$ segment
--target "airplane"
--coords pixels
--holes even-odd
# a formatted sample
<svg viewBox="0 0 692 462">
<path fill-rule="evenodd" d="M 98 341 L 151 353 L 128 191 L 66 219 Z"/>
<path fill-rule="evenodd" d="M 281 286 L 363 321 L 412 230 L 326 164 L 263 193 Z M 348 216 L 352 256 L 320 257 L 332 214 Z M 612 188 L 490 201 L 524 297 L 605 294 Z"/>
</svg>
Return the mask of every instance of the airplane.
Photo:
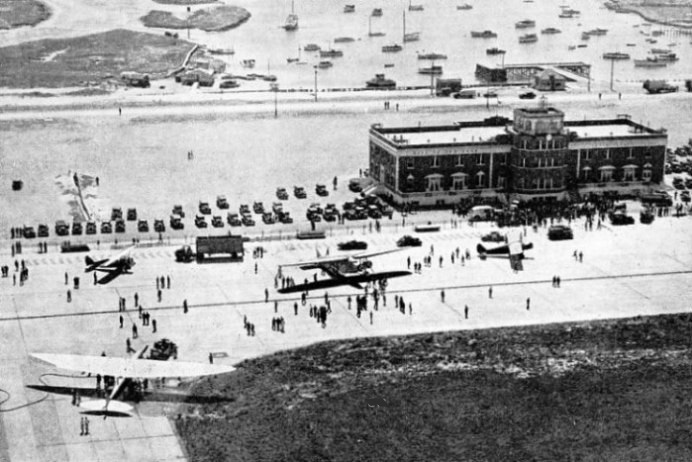
<svg viewBox="0 0 692 462">
<path fill-rule="evenodd" d="M 477 251 L 482 260 L 489 256 L 492 257 L 507 258 L 509 259 L 511 268 L 516 271 L 520 271 L 523 270 L 522 260 L 527 258 L 524 254 L 524 250 L 529 250 L 533 248 L 533 243 L 528 243 L 524 244 L 519 241 L 515 241 L 492 248 L 487 248 L 481 244 L 477 244 Z"/>
<path fill-rule="evenodd" d="M 231 366 L 219 365 L 191 362 L 142 359 L 148 347 L 147 345 L 130 358 L 122 358 L 66 354 L 36 353 L 31 354 L 32 357 L 56 367 L 60 369 L 78 371 L 92 375 L 100 374 L 104 377 L 110 377 L 117 378 L 111 392 L 107 398 L 85 401 L 80 406 L 94 413 L 103 414 L 104 418 L 109 415 L 131 415 L 133 407 L 117 398 L 132 379 L 150 379 L 172 377 L 197 377 L 227 373 L 236 370 Z"/>
<path fill-rule="evenodd" d="M 410 275 L 411 271 L 394 271 L 372 272 L 372 263 L 368 258 L 398 251 L 402 249 L 393 249 L 384 251 L 346 255 L 339 255 L 291 264 L 279 265 L 283 267 L 299 266 L 301 270 L 319 269 L 328 274 L 331 278 L 322 280 L 289 286 L 278 290 L 279 293 L 287 293 L 300 292 L 346 285 L 362 289 L 361 283 L 365 283 L 385 279 Z"/>
<path fill-rule="evenodd" d="M 130 255 L 135 246 L 131 246 L 116 255 L 116 256 L 96 261 L 89 256 L 85 256 L 85 263 L 86 265 L 85 272 L 99 271 L 107 273 L 105 276 L 97 280 L 97 284 L 107 284 L 122 274 L 132 274 L 130 271 L 135 264 L 134 260 Z"/>
</svg>

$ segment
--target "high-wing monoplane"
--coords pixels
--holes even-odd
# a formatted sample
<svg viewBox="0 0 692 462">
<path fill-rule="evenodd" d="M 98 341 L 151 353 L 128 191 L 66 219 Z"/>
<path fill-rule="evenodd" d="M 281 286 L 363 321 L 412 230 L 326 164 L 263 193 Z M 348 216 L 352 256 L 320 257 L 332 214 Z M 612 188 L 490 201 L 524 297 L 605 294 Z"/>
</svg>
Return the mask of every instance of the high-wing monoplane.
<svg viewBox="0 0 692 462">
<path fill-rule="evenodd" d="M 32 357 L 61 369 L 74 371 L 103 376 L 105 384 L 107 378 L 113 378 L 114 384 L 110 393 L 105 399 L 90 400 L 81 403 L 81 407 L 93 412 L 101 413 L 105 416 L 111 414 L 129 415 L 132 411 L 132 406 L 118 399 L 125 387 L 134 379 L 149 379 L 173 377 L 178 378 L 189 378 L 220 374 L 231 372 L 236 369 L 231 366 L 179 361 L 175 360 L 165 361 L 150 359 L 142 359 L 147 346 L 129 358 L 120 358 L 101 356 L 91 356 L 67 354 L 33 353 Z"/>
<path fill-rule="evenodd" d="M 502 245 L 496 247 L 488 248 L 481 244 L 477 244 L 477 251 L 481 258 L 490 257 L 509 258 L 511 268 L 516 271 L 523 270 L 522 260 L 526 259 L 524 252 L 526 250 L 533 249 L 533 243 L 528 243 L 524 244 L 519 241 L 515 241 Z"/>
<path fill-rule="evenodd" d="M 130 271 L 135 264 L 134 260 L 131 255 L 132 250 L 136 246 L 131 246 L 114 256 L 109 258 L 99 260 L 95 260 L 88 256 L 85 257 L 85 261 L 86 265 L 85 272 L 99 271 L 107 274 L 96 281 L 100 284 L 107 284 L 122 274 L 131 274 Z"/>
<path fill-rule="evenodd" d="M 329 279 L 320 280 L 289 286 L 278 290 L 279 293 L 287 293 L 300 292 L 348 285 L 362 290 L 362 283 L 410 275 L 411 271 L 394 271 L 372 272 L 372 263 L 369 258 L 398 251 L 402 249 L 392 249 L 383 251 L 346 255 L 340 255 L 325 257 L 310 261 L 281 265 L 283 267 L 297 266 L 304 270 L 318 269 L 329 275 Z"/>
</svg>

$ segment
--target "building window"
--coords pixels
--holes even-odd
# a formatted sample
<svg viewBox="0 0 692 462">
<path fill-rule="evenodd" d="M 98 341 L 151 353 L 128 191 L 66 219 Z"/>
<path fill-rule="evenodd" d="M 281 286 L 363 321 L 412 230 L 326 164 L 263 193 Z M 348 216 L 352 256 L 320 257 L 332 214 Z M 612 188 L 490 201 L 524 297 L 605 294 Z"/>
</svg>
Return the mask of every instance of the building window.
<svg viewBox="0 0 692 462">
<path fill-rule="evenodd" d="M 484 155 L 482 154 L 477 154 L 476 161 L 477 165 L 484 165 Z"/>
<path fill-rule="evenodd" d="M 430 165 L 434 168 L 436 168 L 440 166 L 439 161 L 439 157 L 437 156 L 433 156 L 432 159 L 432 165 Z"/>
<path fill-rule="evenodd" d="M 503 176 L 498 176 L 497 181 L 497 187 L 502 189 L 503 188 L 505 187 L 505 177 Z"/>
<path fill-rule="evenodd" d="M 442 175 L 436 174 L 432 174 L 434 175 L 429 175 L 425 177 L 426 181 L 426 192 L 432 192 L 439 191 L 443 188 L 441 188 Z"/>
<path fill-rule="evenodd" d="M 484 176 L 485 176 L 484 172 L 481 171 L 476 174 L 476 186 L 480 188 L 482 188 L 484 185 Z"/>
<path fill-rule="evenodd" d="M 456 174 L 452 175 L 453 180 L 452 189 L 455 190 L 461 190 L 466 189 L 467 185 L 466 186 L 466 181 L 467 175 L 465 174 Z"/>
<path fill-rule="evenodd" d="M 636 166 L 632 165 L 628 165 L 623 167 L 624 172 L 623 175 L 623 181 L 634 181 L 635 179 L 635 170 Z"/>
<path fill-rule="evenodd" d="M 456 166 L 462 166 L 463 164 L 462 157 L 461 155 L 457 155 L 456 158 Z"/>
<path fill-rule="evenodd" d="M 526 159 L 525 157 L 521 159 L 521 167 L 526 167 Z"/>
<path fill-rule="evenodd" d="M 645 181 L 651 181 L 652 175 L 652 170 L 649 168 L 644 168 L 642 172 L 642 180 Z"/>
<path fill-rule="evenodd" d="M 611 154 L 609 149 L 605 149 L 605 159 L 610 160 L 611 158 Z"/>
<path fill-rule="evenodd" d="M 406 164 L 408 169 L 413 169 L 414 167 L 414 159 L 412 158 L 407 158 L 406 160 Z"/>
<path fill-rule="evenodd" d="M 582 169 L 582 179 L 583 181 L 587 181 L 589 178 L 591 170 L 591 168 L 587 166 Z"/>
<path fill-rule="evenodd" d="M 544 188 L 547 189 L 553 189 L 553 179 L 551 178 L 549 178 L 544 180 Z"/>
<path fill-rule="evenodd" d="M 628 155 L 627 159 L 633 159 L 634 157 L 633 150 L 634 149 L 630 147 L 628 153 Z"/>
<path fill-rule="evenodd" d="M 584 151 L 584 155 L 583 159 L 586 160 L 590 160 L 591 158 L 591 151 L 587 149 L 587 150 Z"/>
<path fill-rule="evenodd" d="M 603 182 L 607 182 L 612 181 L 612 173 L 613 169 L 611 168 L 602 168 L 600 172 L 600 181 Z"/>
</svg>

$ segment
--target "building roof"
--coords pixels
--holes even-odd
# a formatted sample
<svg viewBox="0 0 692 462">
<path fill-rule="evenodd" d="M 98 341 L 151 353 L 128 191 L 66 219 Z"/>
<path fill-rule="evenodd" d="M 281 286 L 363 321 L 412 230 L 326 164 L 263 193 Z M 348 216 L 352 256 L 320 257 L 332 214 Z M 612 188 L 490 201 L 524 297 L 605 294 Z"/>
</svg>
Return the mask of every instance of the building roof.
<svg viewBox="0 0 692 462">
<path fill-rule="evenodd" d="M 552 77 L 553 75 L 555 80 L 559 80 L 566 81 L 566 78 L 561 74 L 552 69 L 548 68 L 536 74 L 535 77 L 541 80 L 546 80 L 550 79 L 551 75 Z"/>
<path fill-rule="evenodd" d="M 494 138 L 498 135 L 505 133 L 505 126 L 477 126 L 475 127 L 459 127 L 455 130 L 443 129 L 432 131 L 415 131 L 415 129 L 391 133 L 383 133 L 383 136 L 393 143 L 411 146 L 421 146 L 433 144 L 454 144 L 471 143 L 494 142 Z"/>
<path fill-rule="evenodd" d="M 621 137 L 638 137 L 649 136 L 652 134 L 648 131 L 637 131 L 634 126 L 623 124 L 614 123 L 610 124 L 597 125 L 587 124 L 570 124 L 565 128 L 577 134 L 577 139 L 594 138 Z"/>
</svg>

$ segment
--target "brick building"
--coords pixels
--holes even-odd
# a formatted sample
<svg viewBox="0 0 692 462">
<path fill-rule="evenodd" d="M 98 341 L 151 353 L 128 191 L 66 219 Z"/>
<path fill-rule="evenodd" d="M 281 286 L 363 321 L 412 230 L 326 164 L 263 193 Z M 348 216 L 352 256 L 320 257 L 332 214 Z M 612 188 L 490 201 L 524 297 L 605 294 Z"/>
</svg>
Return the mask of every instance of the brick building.
<svg viewBox="0 0 692 462">
<path fill-rule="evenodd" d="M 649 189 L 663 181 L 667 136 L 665 130 L 655 130 L 633 122 L 626 116 L 604 120 L 564 121 L 564 112 L 541 103 L 538 107 L 514 109 L 514 121 L 501 117 L 494 117 L 478 122 L 461 122 L 443 126 L 387 128 L 375 123 L 370 129 L 370 145 L 369 162 L 370 174 L 378 183 L 378 191 L 390 195 L 397 204 L 440 205 L 457 203 L 460 198 L 475 196 L 498 196 L 504 199 L 549 200 L 563 198 L 572 191 L 601 193 L 611 191 L 638 193 Z"/>
</svg>

